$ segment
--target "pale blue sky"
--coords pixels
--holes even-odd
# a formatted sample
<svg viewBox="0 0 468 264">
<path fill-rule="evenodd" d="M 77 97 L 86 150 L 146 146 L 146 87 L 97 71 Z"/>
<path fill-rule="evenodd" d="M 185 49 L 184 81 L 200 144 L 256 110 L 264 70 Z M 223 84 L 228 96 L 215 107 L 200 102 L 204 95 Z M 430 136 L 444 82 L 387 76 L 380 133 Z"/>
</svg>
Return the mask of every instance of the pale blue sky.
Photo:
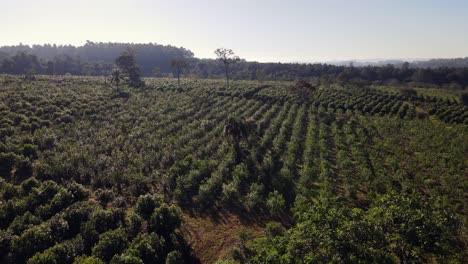
<svg viewBox="0 0 468 264">
<path fill-rule="evenodd" d="M 320 61 L 366 59 L 468 57 L 468 0 L 321 0 L 269 0 L 185 0 L 33 0 L 0 0 L 2 12 L 0 27 L 0 45 L 52 43 L 82 45 L 85 41 L 150 42 L 185 47 L 193 51 L 197 57 L 214 57 L 213 50 L 219 47 L 231 48 L 240 56 L 248 60 L 267 61 Z"/>
</svg>

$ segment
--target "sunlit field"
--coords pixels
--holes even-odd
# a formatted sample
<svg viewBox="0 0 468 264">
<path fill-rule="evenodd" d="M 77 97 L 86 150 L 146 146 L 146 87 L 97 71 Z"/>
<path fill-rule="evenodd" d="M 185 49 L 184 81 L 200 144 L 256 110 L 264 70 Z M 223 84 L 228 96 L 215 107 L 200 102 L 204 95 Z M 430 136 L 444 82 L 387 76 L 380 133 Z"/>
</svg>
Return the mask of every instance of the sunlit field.
<svg viewBox="0 0 468 264">
<path fill-rule="evenodd" d="M 468 109 L 453 98 L 449 91 L 447 97 L 417 89 L 417 95 L 403 94 L 392 88 L 367 88 L 354 85 L 334 86 L 316 86 L 300 82 L 233 81 L 228 89 L 223 80 L 183 79 L 179 88 L 176 79 L 145 79 L 146 86 L 141 88 L 116 87 L 101 77 L 41 76 L 26 80 L 22 76 L 0 75 L 0 253 L 6 263 L 48 263 L 47 258 L 62 263 L 99 263 L 86 261 L 99 260 L 114 263 L 137 257 L 147 263 L 181 259 L 209 262 L 232 256 L 255 263 L 283 257 L 295 262 L 303 257 L 301 250 L 316 243 L 328 243 L 327 252 L 318 252 L 313 256 L 317 262 L 328 261 L 331 254 L 337 254 L 345 262 L 356 257 L 392 262 L 408 256 L 415 259 L 451 260 L 462 259 L 465 240 L 468 132 Z M 332 245 L 339 247 L 354 246 L 353 250 L 336 252 Z M 414 248 L 412 252 L 400 252 L 396 245 Z M 214 234 L 208 230 L 219 226 L 220 230 Z M 335 225 L 331 226 L 322 219 L 330 219 Z M 440 236 L 436 244 L 431 236 Z"/>
</svg>

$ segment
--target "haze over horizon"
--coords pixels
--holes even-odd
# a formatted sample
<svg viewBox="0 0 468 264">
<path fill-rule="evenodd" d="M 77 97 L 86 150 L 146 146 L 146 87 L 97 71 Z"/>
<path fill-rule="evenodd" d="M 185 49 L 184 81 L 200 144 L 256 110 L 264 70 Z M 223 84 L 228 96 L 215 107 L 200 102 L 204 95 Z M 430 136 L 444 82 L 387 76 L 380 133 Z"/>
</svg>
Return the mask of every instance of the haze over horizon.
<svg viewBox="0 0 468 264">
<path fill-rule="evenodd" d="M 62 44 L 83 45 L 88 40 L 99 42 L 115 42 L 154 43 L 184 47 L 193 51 L 198 58 L 214 58 L 213 50 L 219 47 L 231 48 L 241 57 L 250 61 L 273 62 L 326 62 L 333 61 L 420 58 L 451 58 L 468 57 L 468 2 L 452 0 L 446 1 L 391 1 L 376 0 L 340 1 L 292 0 L 285 6 L 283 1 L 272 1 L 260 0 L 253 3 L 247 0 L 231 1 L 214 1 L 206 0 L 186 2 L 181 0 L 163 1 L 135 0 L 98 1 L 19 0 L 2 2 L 4 23 L 0 25 L 1 38 L 0 45 L 33 44 Z"/>
</svg>

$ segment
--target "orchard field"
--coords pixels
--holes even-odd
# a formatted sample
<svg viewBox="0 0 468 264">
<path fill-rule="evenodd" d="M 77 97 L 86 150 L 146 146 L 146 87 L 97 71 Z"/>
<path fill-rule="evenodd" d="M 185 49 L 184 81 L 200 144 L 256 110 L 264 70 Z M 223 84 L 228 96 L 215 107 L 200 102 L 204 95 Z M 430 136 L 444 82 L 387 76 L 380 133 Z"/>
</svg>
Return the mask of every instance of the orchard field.
<svg viewBox="0 0 468 264">
<path fill-rule="evenodd" d="M 145 88 L 124 88 L 118 92 L 100 77 L 40 76 L 27 80 L 17 76 L 0 75 L 0 263 L 191 263 L 199 261 L 206 263 L 363 263 L 463 262 L 466 258 L 467 244 L 466 230 L 468 174 L 468 109 L 447 91 L 412 92 L 386 87 L 363 87 L 343 85 L 312 86 L 304 82 L 276 82 L 234 81 L 228 90 L 222 80 L 182 80 L 180 88 L 174 79 L 147 79 Z M 231 242 L 208 247 L 214 238 L 199 230 L 201 223 L 224 217 L 239 219 L 233 227 L 218 231 L 242 230 L 238 233 L 219 237 Z"/>
</svg>

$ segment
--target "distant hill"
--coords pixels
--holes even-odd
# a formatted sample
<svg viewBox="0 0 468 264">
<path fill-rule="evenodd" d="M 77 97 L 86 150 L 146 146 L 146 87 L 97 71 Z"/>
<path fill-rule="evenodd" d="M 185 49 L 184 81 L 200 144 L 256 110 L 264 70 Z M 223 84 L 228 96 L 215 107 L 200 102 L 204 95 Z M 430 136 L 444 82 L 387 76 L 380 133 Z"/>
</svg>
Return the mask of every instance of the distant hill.
<svg viewBox="0 0 468 264">
<path fill-rule="evenodd" d="M 40 60 L 47 61 L 62 61 L 72 59 L 78 63 L 84 63 L 93 64 L 97 63 L 107 65 L 111 65 L 120 54 L 128 48 L 130 48 L 135 51 L 138 63 L 141 67 L 143 76 L 151 76 L 154 68 L 158 68 L 162 72 L 172 72 L 170 61 L 175 57 L 183 56 L 189 58 L 193 58 L 193 52 L 185 48 L 166 45 L 162 45 L 150 43 L 146 44 L 122 43 L 108 43 L 87 41 L 85 45 L 81 46 L 47 44 L 41 45 L 26 45 L 6 46 L 0 47 L 0 61 L 2 57 L 1 53 L 11 56 L 13 56 L 19 52 L 25 52 L 29 54 L 36 55 Z"/>
<path fill-rule="evenodd" d="M 463 58 L 443 59 L 432 59 L 425 61 L 419 61 L 411 63 L 412 66 L 420 67 L 425 68 L 439 68 L 443 67 L 454 68 L 459 68 L 468 67 L 468 57 Z"/>
</svg>

